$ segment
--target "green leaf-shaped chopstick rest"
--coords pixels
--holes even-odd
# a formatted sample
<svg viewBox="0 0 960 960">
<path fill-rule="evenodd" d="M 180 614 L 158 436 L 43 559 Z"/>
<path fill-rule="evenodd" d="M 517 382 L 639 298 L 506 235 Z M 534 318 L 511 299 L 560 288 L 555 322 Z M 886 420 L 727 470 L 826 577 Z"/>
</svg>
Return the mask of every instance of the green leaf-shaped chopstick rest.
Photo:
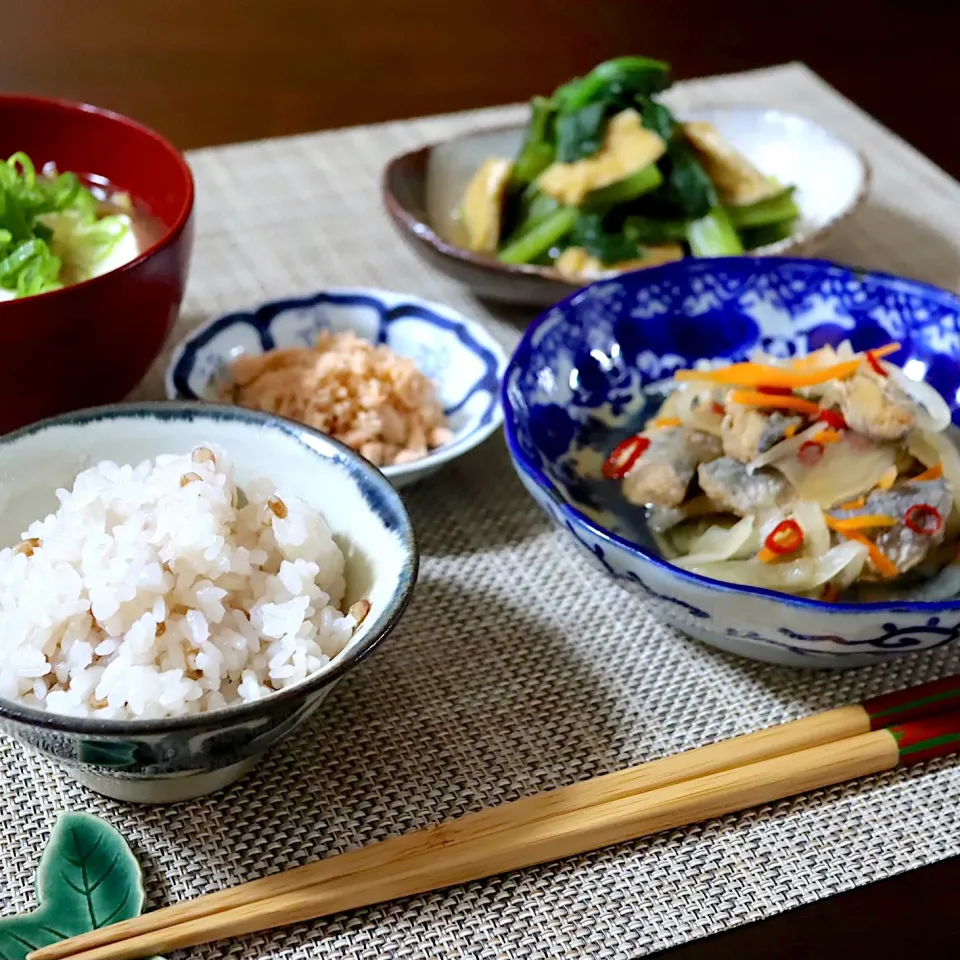
<svg viewBox="0 0 960 960">
<path fill-rule="evenodd" d="M 94 815 L 66 812 L 59 817 L 44 850 L 37 873 L 36 886 L 38 908 L 32 912 L 0 918 L 0 960 L 23 960 L 31 951 L 69 937 L 139 915 L 144 901 L 144 891 L 140 867 L 125 840 L 115 829 Z"/>
</svg>

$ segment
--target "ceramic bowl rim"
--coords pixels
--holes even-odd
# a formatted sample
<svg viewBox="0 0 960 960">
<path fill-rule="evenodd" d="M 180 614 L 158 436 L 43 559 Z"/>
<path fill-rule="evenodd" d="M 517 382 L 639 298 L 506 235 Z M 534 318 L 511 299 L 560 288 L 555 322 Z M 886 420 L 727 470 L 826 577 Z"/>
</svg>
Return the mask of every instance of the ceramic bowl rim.
<svg viewBox="0 0 960 960">
<path fill-rule="evenodd" d="M 535 277 L 561 284 L 575 292 L 586 286 L 550 267 L 525 264 L 506 264 L 493 257 L 458 246 L 440 236 L 431 224 L 419 218 L 397 198 L 390 186 L 394 172 L 401 163 L 422 152 L 429 156 L 432 151 L 452 141 L 472 136 L 523 130 L 524 123 L 490 124 L 463 131 L 445 139 L 431 142 L 393 156 L 384 167 L 381 179 L 382 199 L 392 219 L 406 231 L 445 256 L 494 273 L 516 276 Z M 706 102 L 690 108 L 690 112 L 702 110 L 753 110 L 798 120 L 807 126 L 819 131 L 849 151 L 859 161 L 861 173 L 860 187 L 851 202 L 820 226 L 793 234 L 784 239 L 747 252 L 742 256 L 789 256 L 792 251 L 822 240 L 856 212 L 863 204 L 872 186 L 873 176 L 872 166 L 864 152 L 806 115 L 749 101 L 722 104 Z M 627 274 L 612 274 L 598 279 L 609 281 Z"/>
<path fill-rule="evenodd" d="M 194 209 L 196 188 L 193 175 L 183 153 L 169 140 L 153 129 L 121 113 L 84 102 L 62 98 L 23 94 L 0 94 L 0 103 L 22 103 L 34 106 L 53 106 L 73 113 L 97 115 L 145 136 L 167 153 L 177 166 L 185 188 L 182 205 L 171 225 L 151 244 L 138 254 L 136 258 L 116 268 L 86 280 L 43 293 L 0 302 L 0 312 L 29 303 L 54 302 L 52 298 L 67 298 L 72 292 L 103 285 L 119 275 L 131 272 L 160 251 L 172 245 L 183 232 Z"/>
<path fill-rule="evenodd" d="M 431 142 L 393 156 L 384 167 L 381 179 L 381 193 L 383 202 L 391 218 L 408 233 L 424 242 L 444 256 L 499 274 L 541 278 L 562 284 L 572 289 L 581 289 L 576 281 L 564 276 L 553 268 L 526 264 L 507 264 L 496 259 L 456 245 L 442 238 L 429 223 L 421 219 L 399 200 L 391 187 L 394 172 L 401 163 L 418 154 L 424 153 L 428 155 L 434 150 L 452 141 L 466 136 L 523 129 L 521 124 L 510 123 L 482 126 L 445 139 Z"/>
<path fill-rule="evenodd" d="M 526 456 L 517 438 L 514 425 L 517 412 L 509 398 L 509 384 L 521 352 L 528 352 L 540 329 L 554 311 L 567 309 L 573 300 L 593 288 L 635 275 L 655 283 L 658 277 L 690 269 L 691 262 L 704 269 L 711 265 L 720 266 L 742 264 L 746 259 L 768 267 L 793 265 L 837 270 L 886 282 L 891 281 L 909 286 L 927 296 L 947 297 L 954 300 L 960 314 L 960 296 L 927 283 L 876 270 L 863 270 L 824 259 L 776 256 L 736 257 L 705 259 L 690 258 L 594 282 L 547 309 L 527 327 L 511 358 L 501 386 L 501 401 L 505 415 L 505 437 L 512 460 L 560 510 L 570 522 L 584 527 L 595 537 L 639 560 L 651 563 L 669 577 L 699 589 L 735 596 L 745 595 L 811 611 L 830 614 L 869 612 L 936 614 L 960 609 L 960 597 L 939 601 L 887 601 L 863 603 L 831 603 L 787 594 L 765 588 L 740 585 L 712 579 L 680 568 L 661 557 L 653 551 L 626 539 L 595 522 L 562 497 L 548 477 Z"/>
<path fill-rule="evenodd" d="M 325 450 L 344 458 L 356 468 L 388 504 L 401 523 L 398 533 L 406 552 L 400 583 L 395 585 L 392 596 L 373 628 L 355 645 L 344 650 L 339 659 L 326 668 L 289 687 L 251 703 L 232 705 L 195 715 L 141 720 L 102 719 L 62 715 L 0 697 L 0 719 L 74 735 L 141 737 L 229 726 L 270 715 L 275 705 L 300 701 L 332 684 L 368 656 L 394 628 L 408 605 L 416 583 L 419 564 L 419 550 L 412 521 L 399 494 L 379 471 L 348 447 L 326 435 L 288 419 L 230 406 L 182 401 L 135 401 L 82 409 L 41 420 L 0 437 L 0 448 L 51 428 L 62 426 L 84 426 L 104 420 L 117 420 L 146 415 L 182 421 L 198 417 L 209 420 L 225 419 L 280 431 L 309 449 L 315 457 Z"/>
<path fill-rule="evenodd" d="M 781 240 L 747 252 L 746 256 L 777 256 L 790 257 L 792 251 L 823 240 L 841 224 L 847 220 L 862 206 L 870 191 L 873 180 L 873 168 L 864 151 L 804 114 L 769 106 L 758 101 L 739 101 L 733 104 L 714 102 L 703 102 L 692 108 L 689 112 L 736 109 L 774 115 L 779 118 L 799 121 L 808 128 L 819 132 L 849 152 L 859 162 L 860 180 L 858 190 L 849 204 L 837 211 L 820 226 L 793 234 Z"/>
<path fill-rule="evenodd" d="M 176 343 L 164 375 L 165 392 L 170 401 L 210 403 L 198 397 L 184 399 L 175 385 L 175 378 L 190 346 L 210 333 L 216 327 L 225 328 L 265 309 L 283 310 L 312 305 L 324 296 L 358 296 L 381 301 L 397 298 L 405 305 L 411 305 L 450 317 L 463 326 L 483 349 L 488 350 L 496 364 L 497 385 L 493 392 L 493 408 L 489 423 L 474 428 L 460 437 L 429 452 L 426 457 L 405 464 L 385 466 L 379 470 L 388 478 L 403 479 L 440 466 L 467 453 L 483 442 L 502 426 L 504 418 L 500 389 L 509 360 L 503 348 L 482 324 L 452 307 L 414 295 L 382 288 L 355 286 L 327 286 L 309 293 L 265 300 L 246 308 L 219 315 L 196 326 Z"/>
</svg>

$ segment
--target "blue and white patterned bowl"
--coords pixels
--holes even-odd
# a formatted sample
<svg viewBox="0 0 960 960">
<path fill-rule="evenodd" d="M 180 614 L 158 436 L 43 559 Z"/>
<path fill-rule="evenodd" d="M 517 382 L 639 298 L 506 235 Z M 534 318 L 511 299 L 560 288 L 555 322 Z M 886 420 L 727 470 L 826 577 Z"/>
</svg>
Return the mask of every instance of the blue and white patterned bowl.
<svg viewBox="0 0 960 960">
<path fill-rule="evenodd" d="M 848 269 L 821 261 L 771 258 L 733 258 L 703 261 L 690 259 L 596 283 L 557 304 L 528 328 L 507 369 L 502 390 L 508 445 L 518 474 L 532 496 L 586 556 L 622 585 L 647 597 L 655 614 L 690 636 L 748 658 L 807 667 L 843 667 L 874 663 L 899 654 L 939 647 L 960 637 L 960 597 L 942 602 L 900 602 L 832 605 L 764 590 L 721 583 L 679 569 L 659 557 L 649 534 L 610 483 L 597 479 L 588 462 L 635 429 L 642 386 L 705 358 L 742 359 L 756 346 L 779 356 L 798 355 L 848 338 L 858 350 L 897 340 L 904 346 L 895 359 L 909 377 L 924 380 L 944 394 L 960 422 L 960 298 L 915 281 Z"/>
<path fill-rule="evenodd" d="M 215 400 L 217 380 L 229 363 L 242 353 L 260 354 L 273 348 L 312 345 L 322 330 L 352 331 L 368 341 L 386 344 L 399 355 L 410 358 L 434 382 L 455 438 L 417 462 L 384 467 L 382 471 L 398 489 L 430 475 L 447 462 L 472 449 L 498 429 L 503 419 L 497 395 L 506 360 L 503 350 L 483 326 L 446 307 L 410 296 L 379 289 L 329 289 L 307 296 L 267 302 L 246 310 L 219 317 L 195 329 L 175 350 L 166 374 L 166 396 L 178 400 Z"/>
</svg>

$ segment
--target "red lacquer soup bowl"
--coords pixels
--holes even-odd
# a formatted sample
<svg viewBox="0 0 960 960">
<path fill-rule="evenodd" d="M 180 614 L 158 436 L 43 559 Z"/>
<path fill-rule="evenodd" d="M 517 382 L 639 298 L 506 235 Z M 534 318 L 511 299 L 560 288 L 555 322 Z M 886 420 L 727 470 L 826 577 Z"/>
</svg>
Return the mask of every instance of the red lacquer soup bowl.
<svg viewBox="0 0 960 960">
<path fill-rule="evenodd" d="M 113 189 L 128 192 L 136 208 L 149 218 L 153 226 L 151 241 L 131 262 L 93 279 L 39 295 L 0 302 L 0 434 L 36 420 L 73 410 L 120 401 L 137 385 L 157 357 L 177 317 L 187 277 L 193 234 L 194 183 L 185 159 L 168 141 L 149 129 L 121 115 L 80 104 L 35 97 L 0 95 L 0 159 L 22 150 L 32 158 L 38 170 L 48 162 L 84 177 L 105 180 Z"/>
</svg>

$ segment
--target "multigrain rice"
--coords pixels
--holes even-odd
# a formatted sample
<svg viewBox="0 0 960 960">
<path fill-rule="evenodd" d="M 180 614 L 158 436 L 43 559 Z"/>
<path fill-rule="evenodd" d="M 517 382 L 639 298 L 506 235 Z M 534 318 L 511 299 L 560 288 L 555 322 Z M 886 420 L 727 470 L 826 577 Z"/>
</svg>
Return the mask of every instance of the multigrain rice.
<svg viewBox="0 0 960 960">
<path fill-rule="evenodd" d="M 227 453 L 209 445 L 188 456 L 167 454 L 134 467 L 105 461 L 79 473 L 71 490 L 57 490 L 60 506 L 54 514 L 30 524 L 20 544 L 0 550 L 0 696 L 69 715 L 122 719 L 167 717 L 198 713 L 261 698 L 314 674 L 345 648 L 361 616 L 340 613 L 345 588 L 343 555 L 319 512 L 264 480 L 237 489 Z"/>
</svg>

